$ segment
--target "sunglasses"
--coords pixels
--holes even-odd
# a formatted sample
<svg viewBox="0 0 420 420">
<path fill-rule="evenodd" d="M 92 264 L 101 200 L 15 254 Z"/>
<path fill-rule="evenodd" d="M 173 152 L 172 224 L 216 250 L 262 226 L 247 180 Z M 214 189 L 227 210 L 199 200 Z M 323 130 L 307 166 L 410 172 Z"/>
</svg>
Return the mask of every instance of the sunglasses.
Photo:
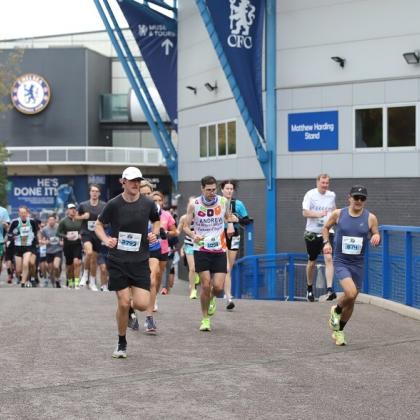
<svg viewBox="0 0 420 420">
<path fill-rule="evenodd" d="M 366 197 L 365 196 L 355 195 L 351 197 L 356 201 L 362 201 L 362 202 L 366 201 Z"/>
</svg>

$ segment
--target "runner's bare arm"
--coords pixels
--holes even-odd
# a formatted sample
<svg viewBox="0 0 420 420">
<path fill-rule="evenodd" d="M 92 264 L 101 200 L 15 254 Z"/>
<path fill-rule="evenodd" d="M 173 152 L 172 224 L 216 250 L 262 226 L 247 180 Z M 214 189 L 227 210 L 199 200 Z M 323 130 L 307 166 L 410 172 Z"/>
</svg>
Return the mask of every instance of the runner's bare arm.
<svg viewBox="0 0 420 420">
<path fill-rule="evenodd" d="M 377 218 L 374 214 L 370 213 L 369 216 L 369 226 L 371 234 L 372 235 L 370 241 L 372 245 L 376 247 L 380 244 L 381 238 L 379 232 L 378 226 L 378 222 Z"/>
<path fill-rule="evenodd" d="M 97 220 L 95 224 L 95 233 L 98 238 L 108 247 L 110 248 L 114 248 L 117 244 L 117 239 L 109 236 L 106 234 L 102 223 L 98 220 Z"/>
</svg>

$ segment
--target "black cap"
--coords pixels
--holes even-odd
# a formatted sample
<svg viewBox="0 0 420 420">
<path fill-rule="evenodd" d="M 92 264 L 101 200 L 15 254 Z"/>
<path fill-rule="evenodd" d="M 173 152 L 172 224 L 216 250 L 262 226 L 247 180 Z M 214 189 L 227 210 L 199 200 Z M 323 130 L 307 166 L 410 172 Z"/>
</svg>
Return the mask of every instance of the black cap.
<svg viewBox="0 0 420 420">
<path fill-rule="evenodd" d="M 365 187 L 361 185 L 356 185 L 351 188 L 350 193 L 351 196 L 362 196 L 366 197 L 368 196 L 366 187 Z"/>
</svg>

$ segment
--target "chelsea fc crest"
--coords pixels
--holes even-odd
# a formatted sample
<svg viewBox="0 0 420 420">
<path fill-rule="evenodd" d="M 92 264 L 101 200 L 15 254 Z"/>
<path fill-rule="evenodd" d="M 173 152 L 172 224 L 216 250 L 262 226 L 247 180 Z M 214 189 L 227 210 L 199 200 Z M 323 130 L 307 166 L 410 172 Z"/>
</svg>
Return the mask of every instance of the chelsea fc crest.
<svg viewBox="0 0 420 420">
<path fill-rule="evenodd" d="M 26 114 L 36 114 L 44 110 L 47 106 L 51 97 L 51 93 L 50 88 L 46 80 L 37 74 L 29 73 L 21 76 L 16 79 L 12 87 L 11 97 L 14 107 L 20 112 Z"/>
</svg>

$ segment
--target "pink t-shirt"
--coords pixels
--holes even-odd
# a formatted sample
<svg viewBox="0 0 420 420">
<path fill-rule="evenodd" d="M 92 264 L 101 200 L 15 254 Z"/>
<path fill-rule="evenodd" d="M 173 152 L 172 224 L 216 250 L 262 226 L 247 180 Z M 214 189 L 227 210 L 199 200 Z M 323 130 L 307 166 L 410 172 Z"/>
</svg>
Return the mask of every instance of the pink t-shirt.
<svg viewBox="0 0 420 420">
<path fill-rule="evenodd" d="M 175 220 L 169 211 L 162 210 L 161 212 L 160 219 L 160 225 L 166 232 L 170 230 L 173 226 L 176 226 Z M 167 239 L 162 239 L 160 240 L 161 250 L 161 254 L 165 254 L 169 253 L 169 244 Z"/>
</svg>

